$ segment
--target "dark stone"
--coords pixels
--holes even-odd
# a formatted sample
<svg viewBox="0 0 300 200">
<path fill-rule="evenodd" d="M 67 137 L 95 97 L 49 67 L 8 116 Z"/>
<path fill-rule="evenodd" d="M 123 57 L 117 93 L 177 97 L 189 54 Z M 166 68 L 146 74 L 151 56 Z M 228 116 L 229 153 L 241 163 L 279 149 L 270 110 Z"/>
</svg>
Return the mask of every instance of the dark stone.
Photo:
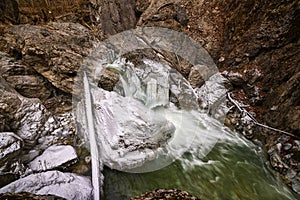
<svg viewBox="0 0 300 200">
<path fill-rule="evenodd" d="M 109 70 L 105 69 L 103 69 L 99 76 L 98 87 L 103 88 L 105 90 L 109 91 L 113 91 L 113 89 L 116 84 L 119 80 L 119 75 Z"/>
<path fill-rule="evenodd" d="M 51 92 L 46 86 L 46 82 L 43 78 L 43 77 L 31 75 L 17 75 L 15 76 L 10 76 L 6 78 L 6 81 L 11 85 L 21 94 L 26 97 L 33 98 L 38 98 L 42 100 L 44 100 L 50 97 L 51 93 Z"/>
<path fill-rule="evenodd" d="M 241 87 L 245 86 L 246 82 L 245 79 L 242 74 L 239 73 L 227 72 L 226 71 L 221 74 L 224 75 L 230 82 L 230 83 L 234 85 L 234 86 Z"/>
<path fill-rule="evenodd" d="M 177 4 L 176 5 L 175 3 L 174 8 L 176 12 L 175 19 L 176 20 L 182 25 L 185 26 L 187 25 L 189 20 L 188 17 L 188 16 L 185 9 L 181 6 Z"/>
<path fill-rule="evenodd" d="M 19 177 L 15 174 L 10 172 L 5 172 L 7 173 L 0 173 L 0 188 L 16 180 Z M 0 200 L 1 198 L 1 193 L 0 195 Z"/>
<path fill-rule="evenodd" d="M 153 191 L 152 191 L 139 196 L 133 197 L 132 196 L 131 200 L 138 200 L 151 199 L 155 200 L 164 199 L 179 199 L 194 200 L 198 200 L 200 199 L 196 197 L 189 194 L 188 192 L 175 189 L 167 189 L 169 190 L 163 189 L 158 189 Z"/>
<path fill-rule="evenodd" d="M 1 13 L 0 17 L 0 21 L 5 22 L 9 22 L 13 24 L 18 24 L 19 22 L 19 14 L 18 1 L 14 0 L 1 0 L 0 3 L 0 13 Z"/>
<path fill-rule="evenodd" d="M 189 74 L 188 80 L 192 87 L 195 88 L 199 88 L 205 83 L 205 79 L 204 74 L 206 70 L 209 67 L 203 66 L 203 70 L 201 67 L 202 66 L 193 66 L 191 69 L 191 70 Z"/>
<path fill-rule="evenodd" d="M 270 2 L 253 0 L 249 1 L 248 0 L 236 1 L 231 0 L 221 3 L 223 5 L 225 17 L 225 22 L 223 50 L 221 52 L 225 59 L 220 65 L 224 69 L 229 68 L 241 72 L 257 68 L 261 69 L 261 77 L 251 82 L 262 91 L 262 98 L 258 104 L 253 104 L 261 120 L 274 127 L 297 133 L 299 132 L 300 128 L 295 122 L 297 120 L 299 125 L 300 113 L 296 110 L 299 110 L 299 80 L 300 44 L 299 37 L 300 29 L 299 25 L 300 21 L 300 5 L 298 1 L 287 1 L 277 0 Z M 272 107 L 279 107 L 276 111 L 269 112 Z M 238 63 L 237 58 L 241 58 Z"/>
</svg>

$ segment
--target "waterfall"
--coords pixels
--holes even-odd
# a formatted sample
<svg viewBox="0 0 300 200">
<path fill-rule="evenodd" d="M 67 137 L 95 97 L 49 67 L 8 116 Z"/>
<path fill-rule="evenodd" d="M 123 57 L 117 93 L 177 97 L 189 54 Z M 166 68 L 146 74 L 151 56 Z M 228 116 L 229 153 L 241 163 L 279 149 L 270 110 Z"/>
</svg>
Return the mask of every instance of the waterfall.
<svg viewBox="0 0 300 200">
<path fill-rule="evenodd" d="M 105 166 L 104 171 L 104 199 L 127 199 L 138 194 L 159 188 L 175 188 L 189 191 L 192 194 L 204 199 L 298 199 L 282 182 L 278 177 L 271 173 L 262 147 L 255 145 L 223 125 L 222 121 L 216 119 L 199 109 L 196 95 L 204 92 L 199 90 L 196 93 L 186 80 L 175 70 L 164 64 L 144 58 L 143 64 L 137 68 L 124 60 L 119 60 L 109 66 L 120 73 L 120 81 L 111 93 L 100 88 L 92 87 L 91 92 L 94 110 L 95 131 L 97 136 L 96 141 L 101 149 L 99 153 L 101 160 Z M 219 99 L 215 95 L 224 94 L 218 85 L 210 94 L 208 101 Z M 218 76 L 213 76 L 207 81 L 211 86 Z"/>
</svg>

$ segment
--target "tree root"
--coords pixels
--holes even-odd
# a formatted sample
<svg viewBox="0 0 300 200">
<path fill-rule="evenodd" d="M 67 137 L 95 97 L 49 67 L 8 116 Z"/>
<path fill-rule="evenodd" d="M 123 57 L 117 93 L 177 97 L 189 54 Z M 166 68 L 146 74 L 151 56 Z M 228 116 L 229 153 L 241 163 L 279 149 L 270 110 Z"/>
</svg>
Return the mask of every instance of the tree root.
<svg viewBox="0 0 300 200">
<path fill-rule="evenodd" d="M 300 139 L 300 137 L 288 132 L 271 127 L 258 122 L 248 111 L 240 106 L 237 101 L 232 98 L 230 94 L 231 93 L 227 93 L 228 100 L 236 106 L 234 107 L 237 107 L 240 113 L 244 114 L 250 117 L 250 118 L 253 122 L 256 125 L 270 130 L 284 134 L 290 136 L 294 138 Z"/>
</svg>

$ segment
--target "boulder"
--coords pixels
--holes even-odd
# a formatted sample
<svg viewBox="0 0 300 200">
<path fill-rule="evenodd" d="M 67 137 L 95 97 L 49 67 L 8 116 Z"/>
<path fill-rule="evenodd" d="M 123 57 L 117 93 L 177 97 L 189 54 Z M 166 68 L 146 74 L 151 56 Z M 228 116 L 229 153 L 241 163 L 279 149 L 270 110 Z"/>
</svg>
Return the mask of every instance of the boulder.
<svg viewBox="0 0 300 200">
<path fill-rule="evenodd" d="M 14 157 L 19 154 L 21 149 L 22 149 L 23 143 L 22 139 L 13 133 L 11 132 L 3 132 L 1 133 L 0 134 L 0 165 L 2 166 L 3 163 L 8 160 L 13 160 Z"/>
<path fill-rule="evenodd" d="M 198 88 L 195 89 L 198 98 L 199 104 L 202 109 L 207 109 L 208 111 L 213 117 L 222 121 L 225 120 L 226 115 L 228 111 L 228 106 L 227 108 L 225 97 L 226 99 L 226 94 L 229 90 L 225 87 L 228 83 L 228 79 L 224 78 L 220 73 L 216 73 L 207 80 L 202 87 Z"/>
<path fill-rule="evenodd" d="M 114 87 L 119 80 L 119 75 L 113 72 L 108 70 L 108 69 L 104 69 L 100 72 L 99 76 L 98 87 L 102 88 L 108 91 L 112 91 Z"/>
<path fill-rule="evenodd" d="M 91 199 L 92 195 L 92 189 L 91 182 L 89 178 L 70 173 L 65 173 L 57 171 L 49 171 L 47 172 L 39 173 L 30 175 L 13 182 L 0 189 L 0 193 L 8 193 L 8 192 L 12 193 L 27 192 L 39 195 L 53 195 L 67 199 Z"/>
<path fill-rule="evenodd" d="M 153 156 L 158 152 L 154 151 L 160 147 L 163 147 L 172 136 L 175 130 L 174 125 L 163 117 L 155 113 L 138 100 L 131 97 L 124 97 L 114 92 L 108 92 L 100 88 L 91 89 L 95 110 L 94 109 L 97 138 L 97 145 L 101 146 L 100 157 L 102 162 L 111 168 L 121 170 L 125 170 L 141 166 L 147 161 L 152 159 Z M 82 113 L 86 113 L 78 106 L 77 115 L 78 119 L 87 131 L 87 128 L 84 124 L 85 119 Z M 86 140 L 88 140 L 89 136 L 85 135 Z"/>
<path fill-rule="evenodd" d="M 6 79 L 8 83 L 14 87 L 17 91 L 21 91 L 19 92 L 26 97 L 33 98 L 38 98 L 43 100 L 46 99 L 51 95 L 51 91 L 48 90 L 45 86 L 45 81 L 42 77 L 30 75 L 15 75 L 11 76 Z"/>
<path fill-rule="evenodd" d="M 48 148 L 39 156 L 29 163 L 29 167 L 32 171 L 37 172 L 45 171 L 59 168 L 63 169 L 65 168 L 77 159 L 77 154 L 75 150 L 72 146 L 68 145 L 53 145 Z"/>
<path fill-rule="evenodd" d="M 42 104 L 39 99 L 29 99 L 24 97 L 20 95 L 12 88 L 0 77 L 0 93 L 2 94 L 0 98 L 0 117 L 3 121 L 1 119 L 1 131 L 13 131 L 23 140 L 25 146 L 31 146 L 35 144 L 37 139 L 41 134 L 45 124 L 48 119 L 51 115 Z"/>
</svg>

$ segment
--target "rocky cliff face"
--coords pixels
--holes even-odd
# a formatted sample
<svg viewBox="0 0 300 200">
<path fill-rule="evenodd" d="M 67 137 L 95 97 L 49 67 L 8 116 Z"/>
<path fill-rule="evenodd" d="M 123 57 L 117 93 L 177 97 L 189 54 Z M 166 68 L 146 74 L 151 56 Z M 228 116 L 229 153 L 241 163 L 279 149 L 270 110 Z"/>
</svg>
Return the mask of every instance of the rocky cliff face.
<svg viewBox="0 0 300 200">
<path fill-rule="evenodd" d="M 299 81 L 300 69 L 299 65 L 300 45 L 299 37 L 300 27 L 300 5 L 298 1 L 269 1 L 251 1 L 229 2 L 225 10 L 228 15 L 225 20 L 226 26 L 224 36 L 224 47 L 221 51 L 221 55 L 224 56 L 224 62 L 220 62 L 220 67 L 240 72 L 245 77 L 246 83 L 244 89 L 247 97 L 251 100 L 251 87 L 255 87 L 259 88 L 258 94 L 259 100 L 250 102 L 258 111 L 260 119 L 272 126 L 292 132 L 299 135 L 300 131 L 299 122 L 300 118 L 299 111 Z M 251 82 L 245 71 L 253 70 L 258 69 L 263 74 L 260 80 L 253 81 Z"/>
</svg>

